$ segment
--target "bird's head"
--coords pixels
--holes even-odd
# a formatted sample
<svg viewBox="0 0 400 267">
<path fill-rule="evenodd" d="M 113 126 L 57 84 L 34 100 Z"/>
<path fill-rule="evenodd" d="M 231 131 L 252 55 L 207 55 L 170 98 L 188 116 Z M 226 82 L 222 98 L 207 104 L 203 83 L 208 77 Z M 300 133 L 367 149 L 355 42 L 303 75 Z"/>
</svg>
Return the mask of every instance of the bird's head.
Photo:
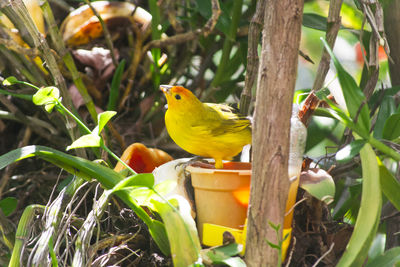
<svg viewBox="0 0 400 267">
<path fill-rule="evenodd" d="M 201 103 L 195 95 L 189 90 L 181 86 L 177 86 L 161 85 L 160 88 L 163 92 L 166 97 L 168 106 L 168 109 L 181 110 L 190 110 L 191 108 L 195 108 L 198 104 L 202 104 Z"/>
</svg>

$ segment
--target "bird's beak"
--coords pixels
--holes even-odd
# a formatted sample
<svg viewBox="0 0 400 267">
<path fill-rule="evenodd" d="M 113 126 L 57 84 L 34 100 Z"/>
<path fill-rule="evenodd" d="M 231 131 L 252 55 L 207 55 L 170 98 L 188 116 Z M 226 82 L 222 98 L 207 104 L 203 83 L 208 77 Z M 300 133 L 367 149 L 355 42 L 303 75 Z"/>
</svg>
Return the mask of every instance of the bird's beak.
<svg viewBox="0 0 400 267">
<path fill-rule="evenodd" d="M 166 85 L 160 85 L 160 90 L 164 92 L 165 94 L 169 93 L 170 89 L 174 86 Z"/>
</svg>

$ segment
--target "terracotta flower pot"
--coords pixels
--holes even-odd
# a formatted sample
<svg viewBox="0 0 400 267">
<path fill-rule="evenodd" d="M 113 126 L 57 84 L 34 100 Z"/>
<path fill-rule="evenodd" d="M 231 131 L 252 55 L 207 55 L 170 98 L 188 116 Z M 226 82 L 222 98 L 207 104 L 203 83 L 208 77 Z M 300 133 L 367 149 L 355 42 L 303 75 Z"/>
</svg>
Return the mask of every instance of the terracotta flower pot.
<svg viewBox="0 0 400 267">
<path fill-rule="evenodd" d="M 186 169 L 191 173 L 192 184 L 194 189 L 197 217 L 197 226 L 201 241 L 203 234 L 203 223 L 209 223 L 239 229 L 243 229 L 247 214 L 251 173 L 251 164 L 240 162 L 228 162 L 224 164 L 224 169 L 212 169 L 190 166 Z"/>
</svg>

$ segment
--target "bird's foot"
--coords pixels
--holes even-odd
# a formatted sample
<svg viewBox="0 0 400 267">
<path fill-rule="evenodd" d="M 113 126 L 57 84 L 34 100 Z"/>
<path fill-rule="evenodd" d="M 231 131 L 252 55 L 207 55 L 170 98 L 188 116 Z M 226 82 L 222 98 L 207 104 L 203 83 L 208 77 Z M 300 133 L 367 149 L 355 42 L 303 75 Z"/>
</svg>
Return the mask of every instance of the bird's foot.
<svg viewBox="0 0 400 267">
<path fill-rule="evenodd" d="M 188 161 L 184 162 L 182 162 L 176 165 L 175 168 L 182 166 L 185 170 L 190 164 L 190 166 L 204 168 L 214 169 L 215 168 L 214 164 L 210 163 L 202 157 L 198 156 L 196 156 L 194 157 Z"/>
</svg>

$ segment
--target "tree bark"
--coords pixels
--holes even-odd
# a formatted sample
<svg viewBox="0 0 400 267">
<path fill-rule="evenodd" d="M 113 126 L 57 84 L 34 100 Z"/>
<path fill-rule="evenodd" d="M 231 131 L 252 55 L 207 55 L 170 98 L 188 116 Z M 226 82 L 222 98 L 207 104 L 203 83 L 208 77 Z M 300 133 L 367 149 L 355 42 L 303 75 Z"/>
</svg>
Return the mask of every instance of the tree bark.
<svg viewBox="0 0 400 267">
<path fill-rule="evenodd" d="M 281 226 L 278 236 L 281 240 L 285 207 L 289 188 L 288 165 L 290 121 L 295 82 L 296 78 L 303 7 L 303 0 L 267 0 L 264 17 L 261 57 L 258 76 L 255 115 L 255 122 L 253 132 L 253 167 L 251 185 L 250 203 L 248 215 L 246 250 L 245 258 L 248 266 L 277 266 L 279 255 L 278 250 L 268 245 L 267 240 L 277 245 L 278 241 L 276 231 L 269 226 L 268 222 Z"/>
<path fill-rule="evenodd" d="M 390 55 L 394 62 L 389 61 L 390 79 L 391 77 L 392 86 L 400 85 L 400 52 L 399 48 L 400 44 L 400 0 L 393 0 L 387 2 L 384 6 L 384 25 L 390 51 Z"/>
<path fill-rule="evenodd" d="M 400 52 L 399 48 L 400 44 L 400 0 L 395 0 L 387 2 L 383 7 L 384 9 L 384 25 L 390 51 L 390 55 L 394 62 L 389 61 L 389 65 L 390 75 L 392 86 L 396 86 L 400 85 Z M 386 239 L 386 250 L 400 245 L 400 239 L 397 234 L 400 230 L 400 216 L 395 216 L 387 220 Z M 397 211 L 395 207 L 390 203 L 389 206 L 384 209 L 385 215 L 395 214 Z M 398 174 L 397 179 L 399 180 Z"/>
</svg>

